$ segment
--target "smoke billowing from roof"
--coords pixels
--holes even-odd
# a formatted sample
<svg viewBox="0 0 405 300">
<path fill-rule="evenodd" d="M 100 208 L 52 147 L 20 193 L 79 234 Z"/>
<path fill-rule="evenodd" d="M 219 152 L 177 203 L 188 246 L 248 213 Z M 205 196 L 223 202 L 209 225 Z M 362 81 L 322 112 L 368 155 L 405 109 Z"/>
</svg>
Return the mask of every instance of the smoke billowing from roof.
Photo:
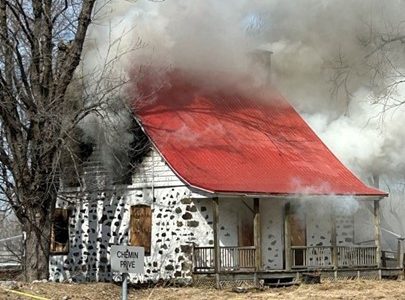
<svg viewBox="0 0 405 300">
<path fill-rule="evenodd" d="M 404 32 L 403 14 L 405 2 L 398 0 L 381 1 L 377 0 L 320 1 L 316 0 L 287 1 L 279 0 L 258 0 L 198 0 L 134 1 L 112 0 L 98 3 L 93 27 L 90 32 L 84 60 L 84 70 L 89 73 L 105 68 L 106 62 L 112 62 L 111 79 L 128 78 L 130 73 L 142 77 L 141 66 L 154 66 L 163 71 L 173 68 L 193 70 L 197 72 L 218 71 L 242 75 L 253 74 L 259 84 L 265 79 L 266 71 L 251 64 L 248 53 L 259 48 L 273 51 L 272 66 L 272 82 L 295 106 L 303 115 L 312 127 L 339 158 L 365 180 L 373 174 L 386 175 L 393 183 L 402 180 L 405 169 L 405 130 L 404 105 L 381 114 L 382 110 L 401 102 L 405 94 L 405 89 L 400 85 L 390 85 L 396 80 L 401 79 L 405 65 L 402 41 L 387 42 Z M 129 98 L 137 97 L 130 93 Z"/>
<path fill-rule="evenodd" d="M 103 64 L 106 55 L 117 56 L 114 66 L 114 72 L 123 76 L 143 65 L 157 66 L 163 70 L 170 68 L 179 68 L 200 71 L 218 71 L 236 74 L 254 74 L 259 82 L 263 81 L 265 70 L 252 67 L 248 53 L 261 47 L 273 51 L 272 81 L 293 103 L 325 141 L 340 158 L 364 178 L 374 172 L 390 174 L 402 172 L 405 168 L 402 164 L 405 139 L 400 129 L 403 121 L 401 108 L 394 113 L 388 112 L 382 122 L 380 116 L 381 106 L 371 104 L 385 94 L 384 83 L 392 79 L 393 71 L 389 69 L 388 60 L 401 70 L 405 62 L 399 54 L 402 49 L 398 43 L 392 43 L 383 48 L 384 52 L 375 51 L 382 39 L 401 31 L 401 14 L 404 4 L 400 1 L 324 1 L 306 0 L 298 1 L 253 1 L 249 0 L 223 1 L 209 0 L 173 1 L 116 1 L 101 3 L 95 19 L 96 23 L 90 34 L 85 66 L 90 70 Z M 376 65 L 380 66 L 380 72 L 376 72 Z"/>
</svg>

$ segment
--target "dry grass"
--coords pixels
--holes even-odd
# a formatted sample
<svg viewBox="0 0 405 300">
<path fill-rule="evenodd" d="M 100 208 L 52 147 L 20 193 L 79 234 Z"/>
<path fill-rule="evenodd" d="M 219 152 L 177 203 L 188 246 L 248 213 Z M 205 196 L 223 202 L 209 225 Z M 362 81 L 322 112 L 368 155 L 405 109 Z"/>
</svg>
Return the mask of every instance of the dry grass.
<svg viewBox="0 0 405 300">
<path fill-rule="evenodd" d="M 362 280 L 347 281 L 327 282 L 317 285 L 304 285 L 285 288 L 275 288 L 262 291 L 250 291 L 246 293 L 240 294 L 227 290 L 221 290 L 197 288 L 164 288 L 144 289 L 138 290 L 130 288 L 129 299 L 153 299 L 176 300 L 181 299 L 185 300 L 202 299 L 311 299 L 405 299 L 405 281 L 384 281 Z M 21 285 L 23 286 L 17 290 L 50 299 L 65 299 L 74 300 L 78 299 L 99 300 L 111 300 L 120 298 L 120 286 L 107 283 L 79 284 L 43 283 Z M 8 299 L 12 300 L 21 299 L 31 299 L 0 290 L 0 299 Z"/>
</svg>

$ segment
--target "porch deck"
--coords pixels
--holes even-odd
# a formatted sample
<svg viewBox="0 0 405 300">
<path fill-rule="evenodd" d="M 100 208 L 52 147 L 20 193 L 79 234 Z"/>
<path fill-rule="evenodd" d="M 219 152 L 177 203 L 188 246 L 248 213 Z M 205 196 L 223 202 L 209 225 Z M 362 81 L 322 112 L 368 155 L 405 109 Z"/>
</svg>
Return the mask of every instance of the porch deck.
<svg viewBox="0 0 405 300">
<path fill-rule="evenodd" d="M 254 246 L 248 247 L 220 247 L 218 260 L 219 264 L 218 269 L 215 264 L 215 247 L 211 246 L 206 246 L 202 247 L 194 246 L 193 251 L 193 270 L 195 274 L 230 273 L 278 273 L 283 272 L 290 273 L 308 271 L 314 271 L 353 270 L 378 269 L 377 246 L 309 246 L 291 247 L 291 267 L 278 270 L 258 267 L 255 263 L 256 255 L 256 249 Z M 400 252 L 384 251 L 382 253 L 383 270 L 403 270 L 403 260 L 399 258 Z M 336 262 L 333 261 L 336 256 Z"/>
<path fill-rule="evenodd" d="M 215 264 L 215 247 L 198 247 L 194 246 L 193 251 L 193 281 L 196 286 L 208 286 L 220 288 L 242 286 L 286 286 L 303 282 L 307 276 L 315 276 L 322 280 L 355 279 L 363 278 L 376 280 L 384 278 L 389 279 L 404 279 L 404 273 L 403 259 L 398 256 L 399 252 L 387 251 L 382 251 L 382 266 L 379 268 L 377 257 L 377 246 L 366 246 L 336 247 L 337 256 L 336 265 L 325 259 L 325 255 L 333 255 L 334 251 L 332 246 L 300 247 L 292 247 L 291 256 L 292 266 L 288 269 L 279 270 L 255 267 L 255 259 L 256 251 L 255 247 L 219 247 L 219 268 Z"/>
</svg>

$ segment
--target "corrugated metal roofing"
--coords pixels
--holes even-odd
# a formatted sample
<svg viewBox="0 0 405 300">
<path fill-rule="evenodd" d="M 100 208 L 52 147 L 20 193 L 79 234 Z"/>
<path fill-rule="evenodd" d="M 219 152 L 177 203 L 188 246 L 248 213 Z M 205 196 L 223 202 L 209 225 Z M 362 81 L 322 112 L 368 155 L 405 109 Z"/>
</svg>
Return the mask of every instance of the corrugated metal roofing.
<svg viewBox="0 0 405 300">
<path fill-rule="evenodd" d="M 161 86 L 154 94 L 142 93 L 150 99 L 145 102 L 140 101 L 135 108 L 139 119 L 145 131 L 172 169 L 187 183 L 197 188 L 220 193 L 276 194 L 341 195 L 383 196 L 386 194 L 363 183 L 337 159 L 300 116 L 276 91 L 269 91 L 259 94 L 255 92 L 247 96 L 227 86 L 221 89 L 203 89 L 178 77 Z"/>
</svg>

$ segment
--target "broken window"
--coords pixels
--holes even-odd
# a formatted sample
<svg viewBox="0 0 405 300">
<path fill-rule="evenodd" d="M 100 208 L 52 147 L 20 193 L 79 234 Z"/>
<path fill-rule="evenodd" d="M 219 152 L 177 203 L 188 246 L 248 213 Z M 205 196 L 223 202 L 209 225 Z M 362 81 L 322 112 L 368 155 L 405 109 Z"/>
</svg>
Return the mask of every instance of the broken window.
<svg viewBox="0 0 405 300">
<path fill-rule="evenodd" d="M 53 217 L 52 221 L 51 240 L 50 250 L 51 254 L 66 254 L 69 250 L 69 211 L 66 209 L 56 208 Z"/>
<path fill-rule="evenodd" d="M 145 255 L 150 255 L 151 247 L 152 220 L 152 216 L 151 207 L 146 205 L 136 205 L 131 207 L 130 226 L 130 246 L 137 246 L 144 247 L 145 251 Z"/>
</svg>

